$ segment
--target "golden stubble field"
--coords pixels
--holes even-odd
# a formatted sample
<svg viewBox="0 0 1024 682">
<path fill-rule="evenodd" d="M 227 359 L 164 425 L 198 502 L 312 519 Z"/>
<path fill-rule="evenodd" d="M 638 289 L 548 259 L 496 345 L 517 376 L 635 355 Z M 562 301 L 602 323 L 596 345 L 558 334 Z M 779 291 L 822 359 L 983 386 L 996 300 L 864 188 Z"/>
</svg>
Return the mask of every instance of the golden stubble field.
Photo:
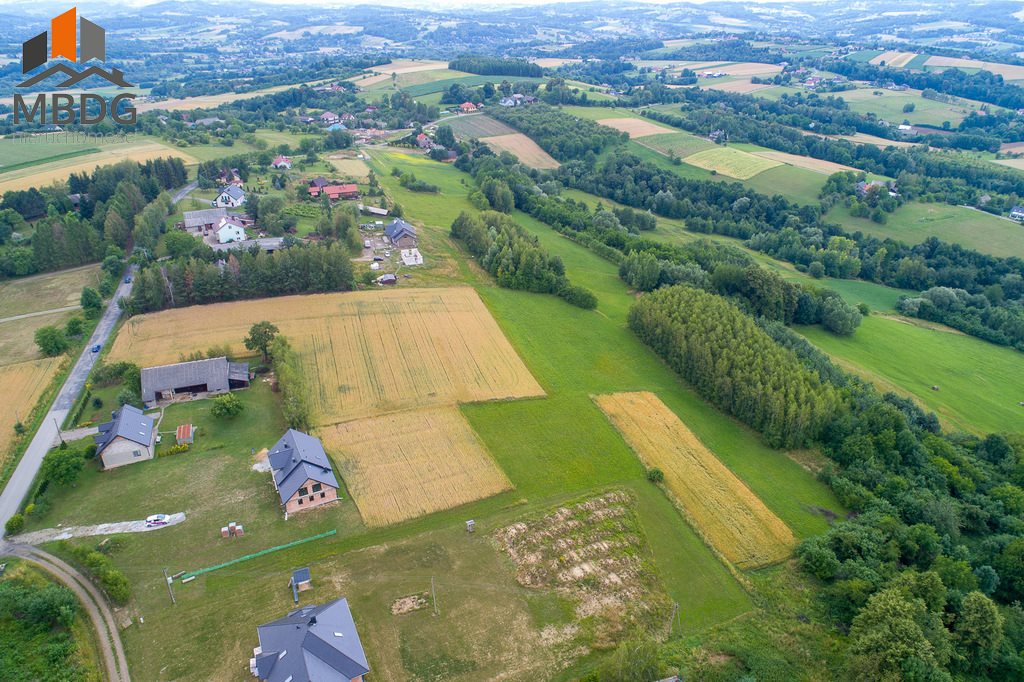
<svg viewBox="0 0 1024 682">
<path fill-rule="evenodd" d="M 134 317 L 125 324 L 112 345 L 109 361 L 130 360 L 143 367 L 180 361 L 180 355 L 227 344 L 235 354 L 246 355 L 243 340 L 254 322 L 267 319 L 277 325 L 301 356 L 313 393 L 317 424 L 325 425 L 407 409 L 479 401 L 544 396 L 544 392 L 522 362 L 473 288 L 394 289 L 287 297 L 182 308 Z"/>
<path fill-rule="evenodd" d="M 631 139 L 652 135 L 678 132 L 678 130 L 657 124 L 648 120 L 636 117 L 627 117 L 623 118 L 611 118 L 598 120 L 597 123 L 627 133 Z"/>
<path fill-rule="evenodd" d="M 553 169 L 558 168 L 560 164 L 529 137 L 522 133 L 514 133 L 481 138 L 480 141 L 495 147 L 499 152 L 508 151 L 518 158 L 520 162 L 531 167 L 541 169 Z"/>
<path fill-rule="evenodd" d="M 27 419 L 28 415 L 50 382 L 59 370 L 62 357 L 41 359 L 0 366 L 0 385 L 3 389 L 0 399 L 0 466 L 4 465 L 9 454 L 9 450 L 14 434 L 14 426 L 18 421 Z"/>
<path fill-rule="evenodd" d="M 796 542 L 792 532 L 740 479 L 736 477 L 656 395 L 647 391 L 596 396 L 594 400 L 646 466 L 660 468 L 664 474 L 664 485 L 699 533 L 725 558 L 738 567 L 746 569 L 767 565 L 786 559 Z"/>
<path fill-rule="evenodd" d="M 511 489 L 510 481 L 490 456 L 457 407 L 447 406 L 407 411 L 360 419 L 321 429 L 319 436 L 332 456 L 367 526 L 384 526 L 464 504 Z"/>
</svg>

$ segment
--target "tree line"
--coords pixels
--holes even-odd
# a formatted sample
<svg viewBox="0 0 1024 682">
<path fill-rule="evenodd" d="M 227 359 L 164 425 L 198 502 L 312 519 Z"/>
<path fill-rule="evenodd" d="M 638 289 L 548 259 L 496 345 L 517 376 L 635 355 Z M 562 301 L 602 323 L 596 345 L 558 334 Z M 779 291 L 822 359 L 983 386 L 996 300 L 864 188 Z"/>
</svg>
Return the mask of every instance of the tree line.
<svg viewBox="0 0 1024 682">
<path fill-rule="evenodd" d="M 586 309 L 594 309 L 598 303 L 595 295 L 585 288 L 573 285 L 567 279 L 561 259 L 557 256 L 550 256 L 541 248 L 537 239 L 507 216 L 495 211 L 483 211 L 476 217 L 463 211 L 452 223 L 451 235 L 465 244 L 468 251 L 477 258 L 481 266 L 494 277 L 499 285 L 505 288 L 555 294 L 573 305 Z"/>
<path fill-rule="evenodd" d="M 233 251 L 224 260 L 208 261 L 191 255 L 147 264 L 138 272 L 130 299 L 125 302 L 129 315 L 177 307 L 227 301 L 288 295 L 351 290 L 354 286 L 352 267 L 347 249 L 339 243 L 297 245 L 270 254 L 259 250 Z"/>
<path fill-rule="evenodd" d="M 528 107 L 502 108 L 488 114 L 528 135 L 546 151 L 560 161 L 595 156 L 610 146 L 624 142 L 628 139 L 627 134 L 600 125 L 593 121 L 577 117 L 545 104 L 535 104 Z"/>
<path fill-rule="evenodd" d="M 476 55 L 459 56 L 448 64 L 448 69 L 482 75 L 494 75 L 520 77 L 542 77 L 544 72 L 543 68 L 536 64 L 523 59 L 516 59 Z"/>
</svg>

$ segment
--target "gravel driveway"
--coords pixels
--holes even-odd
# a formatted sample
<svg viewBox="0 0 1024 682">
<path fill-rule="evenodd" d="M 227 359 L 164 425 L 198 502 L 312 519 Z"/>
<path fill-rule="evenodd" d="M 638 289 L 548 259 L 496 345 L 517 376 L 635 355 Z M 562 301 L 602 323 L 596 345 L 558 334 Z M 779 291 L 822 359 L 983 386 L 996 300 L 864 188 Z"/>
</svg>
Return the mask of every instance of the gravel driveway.
<svg viewBox="0 0 1024 682">
<path fill-rule="evenodd" d="M 145 520 L 127 521 L 84 526 L 70 526 L 63 528 L 53 528 L 30 532 L 8 538 L 9 543 L 37 545 L 45 542 L 68 539 L 74 537 L 79 537 L 129 533 L 148 532 L 175 525 L 184 521 L 186 517 L 184 511 L 169 515 L 167 526 L 146 526 Z"/>
</svg>

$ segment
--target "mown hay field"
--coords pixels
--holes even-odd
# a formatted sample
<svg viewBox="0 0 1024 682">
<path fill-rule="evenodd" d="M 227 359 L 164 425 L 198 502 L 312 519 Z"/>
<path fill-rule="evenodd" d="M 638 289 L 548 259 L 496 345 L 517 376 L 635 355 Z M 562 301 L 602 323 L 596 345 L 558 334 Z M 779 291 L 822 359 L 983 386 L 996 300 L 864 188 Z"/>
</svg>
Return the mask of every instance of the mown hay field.
<svg viewBox="0 0 1024 682">
<path fill-rule="evenodd" d="M 678 131 L 642 118 L 636 117 L 626 117 L 624 118 L 608 118 L 597 120 L 597 123 L 627 133 L 631 139 L 646 136 L 677 132 Z"/>
<path fill-rule="evenodd" d="M 311 389 L 318 424 L 330 424 L 376 414 L 433 405 L 545 395 L 472 288 L 460 288 L 398 289 L 286 297 L 182 308 L 134 317 L 124 325 L 111 349 L 110 360 L 132 360 L 143 367 L 179 361 L 181 355 L 227 344 L 235 354 L 246 355 L 243 340 L 254 321 L 270 320 L 287 336 L 302 358 Z"/>
<path fill-rule="evenodd" d="M 887 51 L 872 58 L 869 63 L 876 65 L 884 64 L 891 67 L 901 67 L 906 66 L 912 60 L 917 57 L 917 53 L 913 52 L 897 51 Z"/>
<path fill-rule="evenodd" d="M 363 160 L 339 154 L 330 156 L 328 161 L 334 168 L 336 172 L 360 182 L 364 182 L 368 180 L 370 169 Z"/>
<path fill-rule="evenodd" d="M 823 174 L 828 175 L 844 171 L 857 171 L 857 169 L 842 164 L 820 159 L 777 151 L 761 151 L 752 153 L 757 156 Z"/>
<path fill-rule="evenodd" d="M 517 132 L 515 129 L 497 120 L 482 114 L 472 114 L 468 115 L 462 115 L 444 120 L 441 124 L 450 126 L 455 136 L 463 139 L 472 138 L 481 138 L 512 134 Z"/>
<path fill-rule="evenodd" d="M 0 400 L 0 466 L 4 465 L 9 454 L 9 448 L 14 436 L 14 426 L 20 420 L 26 420 L 33 407 L 58 371 L 61 363 L 61 357 L 35 360 L 0 366 L 0 386 L 4 387 Z"/>
<path fill-rule="evenodd" d="M 524 164 L 531 167 L 541 169 L 553 169 L 558 168 L 560 164 L 530 138 L 522 133 L 512 133 L 503 135 L 481 138 L 481 141 L 496 148 L 498 152 L 507 151 L 514 155 Z"/>
<path fill-rule="evenodd" d="M 101 280 L 101 273 L 98 265 L 88 265 L 70 269 L 0 282 L 0 318 L 45 311 L 79 305 L 82 288 L 87 286 L 98 287 Z"/>
<path fill-rule="evenodd" d="M 713 149 L 708 149 L 689 156 L 684 159 L 686 163 L 703 169 L 716 172 L 726 176 L 740 180 L 747 180 L 766 170 L 781 165 L 780 162 L 758 156 L 730 147 L 723 147 L 719 146 Z"/>
<path fill-rule="evenodd" d="M 787 557 L 796 543 L 793 533 L 740 479 L 735 476 L 657 396 L 649 392 L 630 392 L 596 396 L 594 400 L 647 467 L 662 469 L 665 486 L 703 537 L 727 559 L 740 568 L 753 568 L 777 562 Z"/>
<path fill-rule="evenodd" d="M 511 489 L 510 481 L 487 452 L 481 442 L 457 408 L 450 406 L 406 411 L 342 423 L 320 430 L 320 435 L 328 452 L 332 455 L 365 523 L 369 526 L 384 526 L 454 507 Z"/>
<path fill-rule="evenodd" d="M 646 136 L 637 143 L 666 155 L 673 154 L 678 157 L 682 158 L 704 150 L 715 148 L 716 144 L 704 138 L 685 132 L 675 132 Z"/>
</svg>

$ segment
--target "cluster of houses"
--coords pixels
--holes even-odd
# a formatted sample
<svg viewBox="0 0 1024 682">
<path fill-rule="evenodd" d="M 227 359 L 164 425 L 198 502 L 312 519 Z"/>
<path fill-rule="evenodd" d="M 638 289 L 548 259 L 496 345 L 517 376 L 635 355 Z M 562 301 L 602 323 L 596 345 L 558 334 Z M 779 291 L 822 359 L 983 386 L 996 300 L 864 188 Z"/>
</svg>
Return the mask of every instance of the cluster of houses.
<svg viewBox="0 0 1024 682">
<path fill-rule="evenodd" d="M 876 188 L 886 191 L 890 197 L 900 196 L 896 190 L 896 183 L 892 181 L 873 180 L 871 181 L 861 181 L 856 184 L 855 188 L 858 196 L 862 198 L 868 195 L 870 191 Z"/>
<path fill-rule="evenodd" d="M 506 107 L 515 107 L 533 104 L 539 101 L 538 98 L 531 95 L 526 95 L 517 93 L 510 96 L 502 97 L 499 101 L 499 106 Z"/>
<path fill-rule="evenodd" d="M 293 682 L 297 680 L 337 680 L 349 682 L 361 682 L 370 669 L 347 600 L 340 598 L 321 605 L 308 605 L 293 611 L 281 618 L 257 627 L 259 645 L 254 649 L 249 668 L 254 677 L 265 682 Z M 320 439 L 290 428 L 268 453 L 272 480 L 285 516 L 332 503 L 338 499 L 339 482 Z M 175 399 L 182 394 L 208 396 L 248 386 L 249 376 L 248 363 L 233 363 L 221 357 L 211 359 L 146 368 L 141 373 L 143 401 L 148 406 Z M 104 471 L 154 458 L 156 432 L 153 418 L 130 404 L 112 414 L 112 420 L 101 425 L 94 439 Z M 177 442 L 192 442 L 193 430 L 190 423 L 183 441 L 181 426 L 177 432 Z M 302 575 L 308 587 L 309 577 L 307 569 Z"/>
</svg>

